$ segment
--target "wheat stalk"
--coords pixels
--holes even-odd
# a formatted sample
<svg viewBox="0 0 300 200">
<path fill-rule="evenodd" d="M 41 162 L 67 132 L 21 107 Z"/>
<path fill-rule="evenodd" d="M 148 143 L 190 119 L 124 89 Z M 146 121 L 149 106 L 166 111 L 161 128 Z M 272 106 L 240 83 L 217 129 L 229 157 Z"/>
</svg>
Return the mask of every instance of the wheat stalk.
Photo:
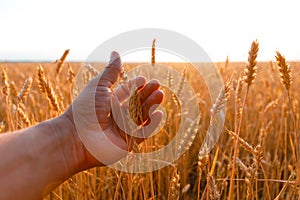
<svg viewBox="0 0 300 200">
<path fill-rule="evenodd" d="M 60 110 L 63 109 L 64 109 L 64 95 L 60 89 L 60 88 L 56 86 L 55 91 L 54 91 L 57 98 L 57 101 L 59 105 Z"/>
<path fill-rule="evenodd" d="M 123 65 L 122 70 L 119 77 L 120 84 L 126 83 L 128 79 L 128 76 L 127 71 L 125 65 L 124 67 Z"/>
<path fill-rule="evenodd" d="M 0 123 L 0 133 L 6 132 L 5 131 L 5 125 L 2 120 Z"/>
<path fill-rule="evenodd" d="M 151 62 L 152 66 L 154 66 L 156 62 L 155 59 L 156 44 L 156 39 L 154 38 L 152 42 L 151 55 Z"/>
<path fill-rule="evenodd" d="M 209 162 L 209 154 L 204 153 L 200 150 L 198 154 L 197 161 L 197 167 L 199 172 L 198 179 L 198 186 L 197 190 L 198 189 L 197 193 L 198 199 L 200 199 L 201 183 L 202 173 L 205 169 L 205 166 L 206 168 Z"/>
<path fill-rule="evenodd" d="M 24 123 L 28 126 L 30 125 L 30 121 L 28 117 L 25 113 L 23 109 L 19 107 L 16 109 L 16 111 L 18 115 L 21 119 L 23 122 Z"/>
<path fill-rule="evenodd" d="M 73 70 L 71 65 L 69 63 L 68 65 L 68 71 L 67 80 L 72 86 L 74 82 L 74 80 L 75 74 Z"/>
<path fill-rule="evenodd" d="M 24 101 L 24 100 L 27 96 L 31 88 L 32 82 L 32 78 L 30 77 L 26 79 L 22 88 L 17 98 L 18 98 L 18 102 L 20 102 Z"/>
<path fill-rule="evenodd" d="M 182 137 L 182 138 L 179 143 L 177 149 L 176 153 L 177 155 L 175 156 L 180 157 L 181 153 L 188 150 L 192 144 L 194 139 L 195 139 L 198 129 L 199 121 L 197 120 L 193 120 L 190 125 L 186 132 Z"/>
<path fill-rule="evenodd" d="M 1 80 L 2 84 L 2 93 L 5 97 L 6 109 L 6 116 L 9 129 L 14 129 L 12 119 L 12 114 L 10 110 L 11 104 L 10 100 L 9 102 L 9 98 L 10 90 L 9 83 L 7 75 L 7 68 L 5 67 L 3 68 L 2 69 L 2 73 L 1 71 L 2 76 Z"/>
<path fill-rule="evenodd" d="M 7 75 L 7 69 L 8 68 L 4 67 L 2 69 L 2 80 L 1 78 L 2 82 L 2 95 L 3 93 L 6 98 L 7 98 L 9 94 L 9 85 Z"/>
<path fill-rule="evenodd" d="M 253 187 L 254 185 L 257 181 L 257 176 L 259 167 L 259 163 L 258 161 L 254 161 L 248 168 L 246 175 L 245 181 L 247 185 L 247 199 L 254 199 L 254 191 Z"/>
<path fill-rule="evenodd" d="M 286 89 L 287 91 L 289 90 L 292 83 L 292 74 L 290 65 L 287 63 L 285 57 L 280 54 L 280 52 L 276 51 L 276 56 L 275 56 L 280 76 L 280 80 L 282 84 Z"/>
<path fill-rule="evenodd" d="M 99 71 L 92 66 L 93 65 L 88 64 L 84 65 L 84 66 L 87 70 L 92 76 L 93 77 L 97 76 L 99 73 Z"/>
<path fill-rule="evenodd" d="M 235 89 L 235 122 L 234 126 L 236 127 L 234 129 L 237 133 L 238 129 L 238 122 L 240 119 L 242 112 L 242 97 L 241 97 L 243 85 L 243 81 L 240 77 L 237 82 L 237 87 Z"/>
<path fill-rule="evenodd" d="M 38 85 L 40 90 L 42 94 L 46 95 L 47 98 L 50 104 L 55 111 L 60 112 L 60 108 L 58 103 L 58 99 L 53 88 L 48 80 L 46 80 L 44 68 L 41 65 L 37 67 L 38 75 Z"/>
<path fill-rule="evenodd" d="M 274 65 L 272 61 L 269 61 L 269 65 L 271 69 L 272 73 L 273 71 L 274 73 L 275 69 Z"/>
<path fill-rule="evenodd" d="M 235 125 L 237 135 L 237 139 L 235 141 L 234 146 L 233 161 L 233 165 L 231 170 L 230 185 L 229 189 L 228 200 L 231 200 L 232 198 L 233 189 L 234 185 L 234 180 L 236 164 L 236 158 L 238 157 L 239 139 L 242 124 L 244 107 L 245 108 L 247 96 L 248 98 L 249 89 L 253 82 L 256 77 L 257 68 L 256 65 L 256 60 L 259 48 L 259 44 L 257 40 L 253 41 L 250 49 L 248 53 L 248 63 L 244 71 L 244 80 L 247 85 L 246 93 L 243 101 L 240 113 L 239 123 Z"/>
<path fill-rule="evenodd" d="M 181 103 L 175 93 L 172 92 L 171 97 L 176 107 L 176 108 L 180 108 L 181 104 Z"/>
<path fill-rule="evenodd" d="M 55 63 L 57 63 L 56 72 L 56 77 L 61 71 L 67 56 L 68 55 L 70 50 L 68 49 L 67 49 L 59 60 L 56 60 Z"/>
<path fill-rule="evenodd" d="M 167 73 L 167 84 L 168 88 L 172 88 L 173 86 L 173 76 L 171 72 L 169 70 Z"/>
<path fill-rule="evenodd" d="M 180 176 L 178 171 L 175 167 L 174 172 L 172 176 L 169 188 L 169 192 L 168 199 L 171 200 L 178 200 L 180 196 Z"/>
<path fill-rule="evenodd" d="M 230 96 L 231 86 L 230 87 L 231 83 L 230 81 L 227 81 L 223 87 L 221 89 L 215 103 L 213 105 L 210 111 L 211 113 L 211 120 L 219 113 L 221 109 L 223 109 Z"/>
<path fill-rule="evenodd" d="M 256 78 L 257 68 L 256 66 L 257 62 L 256 60 L 259 48 L 259 44 L 257 40 L 256 40 L 252 42 L 251 49 L 249 50 L 248 61 L 247 65 L 244 71 L 244 80 L 248 85 L 249 86 L 253 83 L 255 78 Z"/>
<path fill-rule="evenodd" d="M 300 184 L 300 165 L 299 152 L 300 150 L 298 144 L 298 138 L 297 127 L 296 116 L 294 111 L 292 102 L 290 94 L 290 87 L 292 83 L 292 76 L 291 67 L 286 61 L 285 57 L 281 55 L 279 51 L 276 51 L 276 56 L 275 56 L 280 76 L 280 80 L 283 86 L 286 88 L 289 105 L 290 109 L 292 113 L 292 117 L 294 129 L 294 135 L 295 157 L 297 158 L 295 158 L 297 173 L 297 180 Z"/>
<path fill-rule="evenodd" d="M 137 91 L 135 91 L 133 95 L 132 94 L 129 100 L 129 115 L 132 120 L 137 124 L 139 124 L 143 122 L 143 113 L 141 101 L 139 96 L 138 95 Z"/>
<path fill-rule="evenodd" d="M 176 92 L 176 95 L 179 97 L 182 95 L 185 82 L 186 82 L 187 70 L 188 69 L 184 68 L 182 74 L 180 82 L 178 88 Z"/>
<path fill-rule="evenodd" d="M 10 81 L 9 84 L 9 88 L 10 92 L 13 97 L 17 97 L 18 95 L 15 83 L 13 82 L 15 81 Z"/>
<path fill-rule="evenodd" d="M 209 199 L 213 200 L 217 200 L 220 199 L 220 194 L 214 178 L 210 173 L 207 173 L 207 190 Z"/>
<path fill-rule="evenodd" d="M 46 87 L 45 85 L 46 81 L 44 68 L 40 65 L 37 67 L 38 81 L 38 86 L 40 90 L 40 91 L 42 94 L 46 94 L 47 93 L 46 91 Z"/>
<path fill-rule="evenodd" d="M 53 88 L 49 82 L 50 81 L 44 81 L 44 84 L 46 91 L 47 96 L 49 101 L 51 105 L 55 111 L 60 112 L 60 110 L 57 97 L 55 93 Z"/>
<path fill-rule="evenodd" d="M 69 92 L 70 96 L 71 101 L 73 98 L 72 91 L 74 84 L 75 73 L 74 72 L 71 65 L 69 63 L 68 65 L 68 69 L 67 80 L 70 84 L 69 83 L 70 90 L 70 94 Z M 73 95 L 75 93 L 74 89 L 73 91 Z"/>
<path fill-rule="evenodd" d="M 226 56 L 226 59 L 224 67 L 224 71 L 226 71 L 228 67 L 229 61 L 229 56 Z"/>
<path fill-rule="evenodd" d="M 251 145 L 243 139 L 244 138 L 238 137 L 238 136 L 235 132 L 228 130 L 227 129 L 227 133 L 231 136 L 233 137 L 231 138 L 237 139 L 239 140 L 239 144 L 246 150 L 249 152 L 253 153 L 254 154 L 255 152 L 253 146 Z"/>
</svg>

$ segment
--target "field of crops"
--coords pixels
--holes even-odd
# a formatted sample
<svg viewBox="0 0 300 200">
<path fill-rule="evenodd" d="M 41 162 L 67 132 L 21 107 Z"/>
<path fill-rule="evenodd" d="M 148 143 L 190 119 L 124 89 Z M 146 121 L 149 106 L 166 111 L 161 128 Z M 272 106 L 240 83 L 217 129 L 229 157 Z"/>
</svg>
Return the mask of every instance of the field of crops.
<svg viewBox="0 0 300 200">
<path fill-rule="evenodd" d="M 198 131 L 192 144 L 178 160 L 171 165 L 159 170 L 142 174 L 134 174 L 122 172 L 106 167 L 100 167 L 87 170 L 72 177 L 48 195 L 45 199 L 228 199 L 295 199 L 300 198 L 299 122 L 299 108 L 300 94 L 297 89 L 300 84 L 300 63 L 294 62 L 285 62 L 279 51 L 271 62 L 256 62 L 256 48 L 254 43 L 249 52 L 249 60 L 241 63 L 227 61 L 223 63 L 215 63 L 226 83 L 218 98 L 215 102 L 211 101 L 206 85 L 201 77 L 196 77 L 187 64 L 181 63 L 167 63 L 183 74 L 184 79 L 176 82 L 170 75 L 166 74 L 166 84 L 180 90 L 181 84 L 187 82 L 191 83 L 197 95 L 197 101 L 202 114 L 198 125 Z M 57 63 L 1 63 L 0 129 L 2 133 L 27 127 L 56 116 L 63 112 L 72 102 L 75 76 L 82 63 L 61 62 Z M 181 102 L 177 102 L 166 90 L 166 96 L 162 105 L 167 107 L 167 120 L 160 133 L 149 139 L 139 147 L 141 151 L 152 151 L 163 147 L 174 137 L 180 121 L 178 113 Z M 211 152 L 203 158 L 198 158 L 200 146 L 210 122 L 211 116 L 218 113 L 225 105 L 227 101 L 225 123 L 221 136 Z M 139 64 L 136 63 L 123 63 L 129 69 Z M 88 69 L 86 73 L 86 81 L 94 75 Z M 46 85 L 45 90 L 40 85 L 42 80 Z"/>
</svg>

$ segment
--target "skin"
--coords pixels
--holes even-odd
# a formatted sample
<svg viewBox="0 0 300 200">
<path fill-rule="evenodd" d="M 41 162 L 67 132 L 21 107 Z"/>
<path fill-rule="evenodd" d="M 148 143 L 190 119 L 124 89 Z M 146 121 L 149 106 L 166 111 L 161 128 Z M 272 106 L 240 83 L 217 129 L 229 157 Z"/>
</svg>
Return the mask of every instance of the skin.
<svg viewBox="0 0 300 200">
<path fill-rule="evenodd" d="M 41 199 L 51 191 L 73 175 L 83 170 L 97 166 L 103 166 L 105 165 L 94 158 L 81 141 L 77 133 L 73 117 L 72 104 L 67 111 L 58 117 L 45 121 L 26 129 L 0 135 L 0 199 Z M 144 122 L 145 126 L 152 123 L 151 120 L 155 123 L 161 119 L 161 113 L 155 112 L 148 114 L 151 106 L 161 103 L 164 95 L 159 89 L 159 82 L 154 80 L 147 83 L 142 76 L 130 81 L 125 85 L 114 90 L 110 89 L 117 80 L 121 72 L 121 61 L 118 53 L 112 52 L 111 57 L 111 61 L 100 76 L 95 96 L 95 107 L 98 123 L 104 131 L 100 134 L 104 134 L 109 138 L 112 143 L 125 150 L 131 150 L 133 142 L 141 143 L 144 139 L 139 138 L 135 138 L 125 133 L 119 129 L 110 113 L 110 108 L 112 95 L 113 91 L 121 102 L 128 97 L 128 90 L 132 85 L 136 84 L 140 85 L 138 94 L 141 98 L 143 109 Z M 85 103 L 86 99 L 79 95 L 76 100 Z"/>
</svg>

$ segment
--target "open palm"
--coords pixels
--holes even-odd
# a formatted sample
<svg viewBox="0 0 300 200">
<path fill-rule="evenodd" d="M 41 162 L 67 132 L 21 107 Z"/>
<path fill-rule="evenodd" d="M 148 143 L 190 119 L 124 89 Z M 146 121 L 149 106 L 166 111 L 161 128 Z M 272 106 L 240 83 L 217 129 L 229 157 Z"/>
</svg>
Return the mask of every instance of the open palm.
<svg viewBox="0 0 300 200">
<path fill-rule="evenodd" d="M 144 77 L 137 77 L 113 89 L 113 86 L 117 81 L 122 70 L 121 58 L 117 52 L 112 52 L 110 61 L 107 67 L 96 77 L 92 80 L 88 84 L 75 100 L 72 105 L 72 109 L 68 109 L 67 113 L 73 120 L 78 134 L 87 152 L 87 161 L 95 165 L 109 165 L 123 158 L 131 150 L 134 143 L 141 143 L 146 137 L 150 135 L 159 124 L 162 118 L 162 113 L 158 111 L 149 112 L 156 105 L 160 104 L 164 96 L 163 92 L 159 90 L 160 83 L 156 80 L 152 80 L 147 83 Z M 125 131 L 124 127 L 128 127 L 128 120 L 124 120 L 123 116 L 128 109 L 128 99 L 132 89 L 136 89 L 142 106 L 142 114 L 143 122 L 140 122 L 139 130 L 135 131 L 135 135 L 130 131 Z"/>
</svg>

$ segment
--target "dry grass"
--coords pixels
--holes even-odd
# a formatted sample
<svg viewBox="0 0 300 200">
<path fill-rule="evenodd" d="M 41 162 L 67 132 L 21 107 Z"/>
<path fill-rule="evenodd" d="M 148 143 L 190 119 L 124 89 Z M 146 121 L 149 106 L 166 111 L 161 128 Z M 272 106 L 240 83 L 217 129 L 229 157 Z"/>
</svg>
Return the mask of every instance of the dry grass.
<svg viewBox="0 0 300 200">
<path fill-rule="evenodd" d="M 164 85 L 174 88 L 175 93 L 182 93 L 181 87 L 187 82 L 191 84 L 196 93 L 201 111 L 201 119 L 199 123 L 190 126 L 198 126 L 199 130 L 194 141 L 187 151 L 172 165 L 151 173 L 139 174 L 131 174 L 117 171 L 106 167 L 90 169 L 73 176 L 44 199 L 228 199 L 229 195 L 231 199 L 299 199 L 300 172 L 298 154 L 299 108 L 300 94 L 296 88 L 300 83 L 300 63 L 292 62 L 287 62 L 277 53 L 277 61 L 279 72 L 275 70 L 274 62 L 255 62 L 259 44 L 255 41 L 250 48 L 248 64 L 229 62 L 228 57 L 224 68 L 224 63 L 215 63 L 222 71 L 223 80 L 230 80 L 220 94 L 220 103 L 211 103 L 209 94 L 204 82 L 188 64 L 178 63 L 168 63 L 185 77 L 176 82 L 171 73 L 167 73 Z M 51 63 L 1 63 L 1 78 L 0 131 L 3 132 L 26 127 L 47 119 L 56 116 L 68 106 L 72 100 L 72 90 L 75 76 L 81 64 L 77 63 L 67 63 L 68 67 L 62 67 L 57 71 L 57 64 Z M 139 146 L 140 151 L 145 152 L 153 151 L 161 148 L 170 142 L 179 128 L 181 102 L 165 87 L 166 97 L 163 102 L 168 115 L 165 125 L 159 133 Z M 198 157 L 201 143 L 210 124 L 211 111 L 216 113 L 226 104 L 227 111 L 224 132 L 220 137 L 216 146 L 208 155 Z M 87 82 L 95 72 L 90 70 L 84 78 Z M 137 117 L 138 110 L 133 108 L 133 118 Z M 136 66 L 136 63 L 127 63 L 128 68 Z M 139 103 L 133 97 L 132 105 Z M 291 74 L 294 78 L 292 85 Z"/>
</svg>

